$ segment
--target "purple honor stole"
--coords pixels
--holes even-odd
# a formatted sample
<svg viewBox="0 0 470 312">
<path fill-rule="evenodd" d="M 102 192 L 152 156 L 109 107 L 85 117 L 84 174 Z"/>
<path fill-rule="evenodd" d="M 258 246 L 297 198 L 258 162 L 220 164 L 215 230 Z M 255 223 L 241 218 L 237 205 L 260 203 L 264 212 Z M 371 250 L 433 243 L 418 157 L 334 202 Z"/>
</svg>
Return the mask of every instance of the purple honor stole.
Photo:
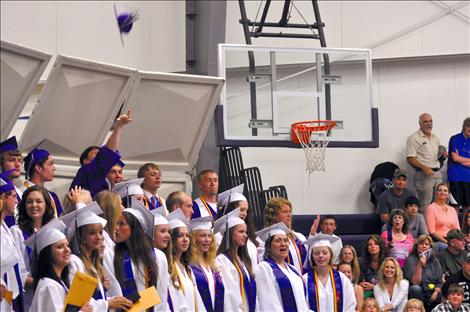
<svg viewBox="0 0 470 312">
<path fill-rule="evenodd" d="M 277 282 L 280 292 L 283 306 L 283 310 L 287 312 L 298 311 L 296 303 L 295 298 L 289 278 L 282 271 L 275 261 L 271 258 L 267 258 L 265 261 L 270 264 Z M 302 278 L 299 274 L 294 267 L 288 264 L 290 269 L 298 276 L 302 279 Z"/>
<path fill-rule="evenodd" d="M 52 200 L 53 198 L 53 204 L 55 205 L 55 209 L 57 214 L 58 219 L 60 217 L 63 211 L 60 201 L 58 197 L 55 192 L 49 191 L 49 195 L 50 193 Z"/>
<path fill-rule="evenodd" d="M 103 288 L 103 292 L 102 293 L 101 289 L 99 285 L 97 285 L 92 297 L 96 300 L 104 299 L 105 301 L 107 298 L 106 293 Z"/>
<path fill-rule="evenodd" d="M 124 256 L 123 266 L 124 268 L 124 279 L 123 283 L 120 283 L 122 289 L 123 297 L 127 297 L 133 293 L 138 291 L 136 283 L 132 269 L 132 261 L 127 251 Z M 152 250 L 152 255 L 155 260 L 156 256 L 154 250 Z M 151 308 L 147 310 L 145 311 L 155 311 L 153 310 L 155 309 Z"/>
<path fill-rule="evenodd" d="M 26 246 L 25 249 L 27 253 L 29 261 L 30 265 L 31 264 L 33 259 L 32 258 L 32 249 L 29 247 L 25 245 Z M 24 241 L 26 241 L 31 235 L 30 233 L 26 232 L 23 230 L 21 230 Z"/>
<path fill-rule="evenodd" d="M 174 308 L 171 297 L 169 290 L 168 291 L 167 300 L 169 308 L 171 312 L 175 312 L 174 309 Z"/>
<path fill-rule="evenodd" d="M 296 248 L 298 258 L 300 262 L 300 264 L 301 272 L 297 272 L 303 275 L 303 264 L 306 262 L 307 258 L 307 251 L 305 247 L 301 241 L 293 234 L 295 246 Z M 294 259 L 289 249 L 288 254 L 288 263 L 292 265 L 294 265 Z M 292 242 L 292 239 L 290 235 L 289 237 L 289 241 Z"/>
<path fill-rule="evenodd" d="M 201 296 L 205 309 L 209 312 L 224 312 L 224 292 L 225 290 L 219 272 L 212 272 L 215 283 L 215 303 L 213 308 L 210 294 L 208 281 L 204 271 L 199 265 L 191 265 L 196 282 L 198 291 Z"/>
<path fill-rule="evenodd" d="M 14 268 L 15 276 L 19 291 L 19 295 L 15 298 L 13 299 L 12 303 L 12 307 L 13 311 L 18 312 L 22 312 L 24 311 L 23 302 L 23 289 L 20 274 L 19 268 L 19 264 L 17 262 L 14 266 Z M 7 285 L 8 282 L 7 273 L 5 273 L 4 276 L 4 280 Z"/>
<path fill-rule="evenodd" d="M 317 312 L 320 311 L 318 295 L 318 288 L 317 290 L 318 280 L 317 275 L 315 269 L 310 268 L 308 271 L 307 284 L 308 294 L 309 308 L 313 311 Z M 334 300 L 334 312 L 339 312 L 343 311 L 343 292 L 341 278 L 339 272 L 331 268 L 329 269 L 330 281 L 332 284 L 333 291 L 335 299 Z"/>
<path fill-rule="evenodd" d="M 243 279 L 243 285 L 245 297 L 248 302 L 249 312 L 254 312 L 256 307 L 256 282 L 254 278 L 248 276 L 247 272 L 243 267 L 243 266 L 239 264 L 234 262 L 228 253 L 227 252 L 223 254 L 233 263 L 237 270 L 240 279 Z M 242 276 L 239 275 L 241 274 Z"/>
</svg>

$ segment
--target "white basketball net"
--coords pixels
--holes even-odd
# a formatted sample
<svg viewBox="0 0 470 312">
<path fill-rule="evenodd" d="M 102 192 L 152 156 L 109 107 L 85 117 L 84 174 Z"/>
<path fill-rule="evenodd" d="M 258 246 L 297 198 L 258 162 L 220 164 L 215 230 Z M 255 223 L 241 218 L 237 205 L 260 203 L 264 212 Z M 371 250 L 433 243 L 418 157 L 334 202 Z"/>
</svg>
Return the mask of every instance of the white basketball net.
<svg viewBox="0 0 470 312">
<path fill-rule="evenodd" d="M 306 164 L 307 166 L 306 171 L 308 171 L 309 175 L 315 171 L 325 171 L 325 164 L 324 166 L 326 148 L 330 141 L 332 130 L 332 128 L 323 130 L 313 131 L 309 130 L 308 127 L 294 127 L 294 132 L 298 139 L 304 152 L 306 159 Z M 320 121 L 320 122 L 305 123 L 306 126 L 311 126 L 315 127 L 324 126 L 326 123 Z"/>
</svg>

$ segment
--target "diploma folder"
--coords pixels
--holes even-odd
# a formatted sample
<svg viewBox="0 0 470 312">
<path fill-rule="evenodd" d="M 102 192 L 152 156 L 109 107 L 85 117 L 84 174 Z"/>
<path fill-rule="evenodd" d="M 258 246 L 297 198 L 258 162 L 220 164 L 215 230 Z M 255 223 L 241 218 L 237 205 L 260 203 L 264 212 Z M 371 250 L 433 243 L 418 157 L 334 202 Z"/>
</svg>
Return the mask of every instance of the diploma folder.
<svg viewBox="0 0 470 312">
<path fill-rule="evenodd" d="M 75 275 L 68 293 L 65 300 L 64 312 L 73 311 L 78 307 L 77 311 L 84 305 L 89 302 L 95 290 L 98 285 L 98 279 L 95 278 L 87 274 L 78 271 Z"/>
<path fill-rule="evenodd" d="M 130 312 L 137 312 L 145 310 L 161 303 L 161 300 L 156 290 L 155 285 L 144 290 L 139 293 L 141 297 L 140 298 L 129 310 L 126 311 Z"/>
</svg>

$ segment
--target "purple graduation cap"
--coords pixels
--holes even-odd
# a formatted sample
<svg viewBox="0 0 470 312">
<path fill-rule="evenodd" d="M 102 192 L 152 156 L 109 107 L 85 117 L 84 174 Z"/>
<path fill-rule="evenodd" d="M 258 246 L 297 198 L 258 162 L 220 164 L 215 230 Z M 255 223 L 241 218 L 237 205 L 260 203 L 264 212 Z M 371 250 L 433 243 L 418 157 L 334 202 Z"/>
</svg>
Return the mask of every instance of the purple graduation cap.
<svg viewBox="0 0 470 312">
<path fill-rule="evenodd" d="M 18 151 L 18 146 L 17 141 L 15 136 L 13 136 L 4 141 L 0 143 L 0 154 L 1 154 L 8 151 Z"/>
<path fill-rule="evenodd" d="M 116 4 L 114 4 L 114 11 L 117 22 L 117 24 L 120 34 L 121 42 L 124 47 L 123 33 L 124 34 L 128 34 L 132 29 L 134 22 L 138 20 L 138 11 L 134 11 L 129 13 L 121 13 L 119 14 L 117 13 Z"/>
<path fill-rule="evenodd" d="M 49 156 L 51 154 L 46 150 L 37 148 L 46 140 L 43 140 L 37 144 L 27 155 L 24 159 L 24 163 L 25 175 L 26 179 L 29 179 L 29 172 L 32 167 L 40 162 Z"/>
</svg>

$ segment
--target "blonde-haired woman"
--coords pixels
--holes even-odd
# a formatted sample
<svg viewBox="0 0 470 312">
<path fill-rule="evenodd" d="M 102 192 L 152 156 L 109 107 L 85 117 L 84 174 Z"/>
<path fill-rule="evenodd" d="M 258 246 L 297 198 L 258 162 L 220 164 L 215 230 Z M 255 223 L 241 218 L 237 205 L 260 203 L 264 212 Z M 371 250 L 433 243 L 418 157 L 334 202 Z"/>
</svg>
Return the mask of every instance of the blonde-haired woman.
<svg viewBox="0 0 470 312">
<path fill-rule="evenodd" d="M 303 274 L 304 264 L 307 259 L 307 250 L 303 244 L 306 239 L 304 235 L 298 232 L 295 232 L 292 228 L 292 203 L 287 199 L 280 197 L 272 197 L 266 205 L 264 216 L 265 217 L 264 228 L 275 224 L 282 221 L 291 231 L 288 235 L 289 243 L 288 258 L 287 256 L 286 262 L 294 266 L 295 269 L 301 274 Z M 315 228 L 315 232 L 317 227 L 318 227 L 319 217 L 313 223 L 317 222 L 316 226 L 312 226 L 312 229 Z M 259 247 L 260 255 L 264 254 L 264 249 Z M 310 233 L 313 234 L 317 233 Z"/>
<path fill-rule="evenodd" d="M 200 218 L 192 219 L 190 224 L 191 232 L 191 243 L 193 248 L 190 260 L 192 272 L 192 277 L 197 289 L 196 300 L 198 312 L 207 311 L 221 312 L 224 311 L 224 296 L 225 288 L 218 268 L 215 260 L 217 251 L 215 239 L 212 230 L 212 217 L 202 217 Z"/>
<path fill-rule="evenodd" d="M 404 312 L 426 312 L 425 308 L 424 307 L 423 302 L 417 299 L 409 299 L 406 304 L 404 308 Z"/>
<path fill-rule="evenodd" d="M 345 245 L 341 250 L 339 256 L 339 263 L 347 263 L 351 266 L 352 270 L 353 280 L 354 285 L 359 283 L 360 271 L 360 266 L 359 261 L 356 250 L 355 249 L 352 245 Z"/>
<path fill-rule="evenodd" d="M 409 282 L 405 279 L 403 279 L 403 275 L 399 264 L 397 260 L 391 257 L 385 258 L 380 267 L 378 275 L 378 284 L 374 288 L 374 295 L 382 312 L 393 311 L 402 312 L 406 303 L 408 292 Z"/>
</svg>

